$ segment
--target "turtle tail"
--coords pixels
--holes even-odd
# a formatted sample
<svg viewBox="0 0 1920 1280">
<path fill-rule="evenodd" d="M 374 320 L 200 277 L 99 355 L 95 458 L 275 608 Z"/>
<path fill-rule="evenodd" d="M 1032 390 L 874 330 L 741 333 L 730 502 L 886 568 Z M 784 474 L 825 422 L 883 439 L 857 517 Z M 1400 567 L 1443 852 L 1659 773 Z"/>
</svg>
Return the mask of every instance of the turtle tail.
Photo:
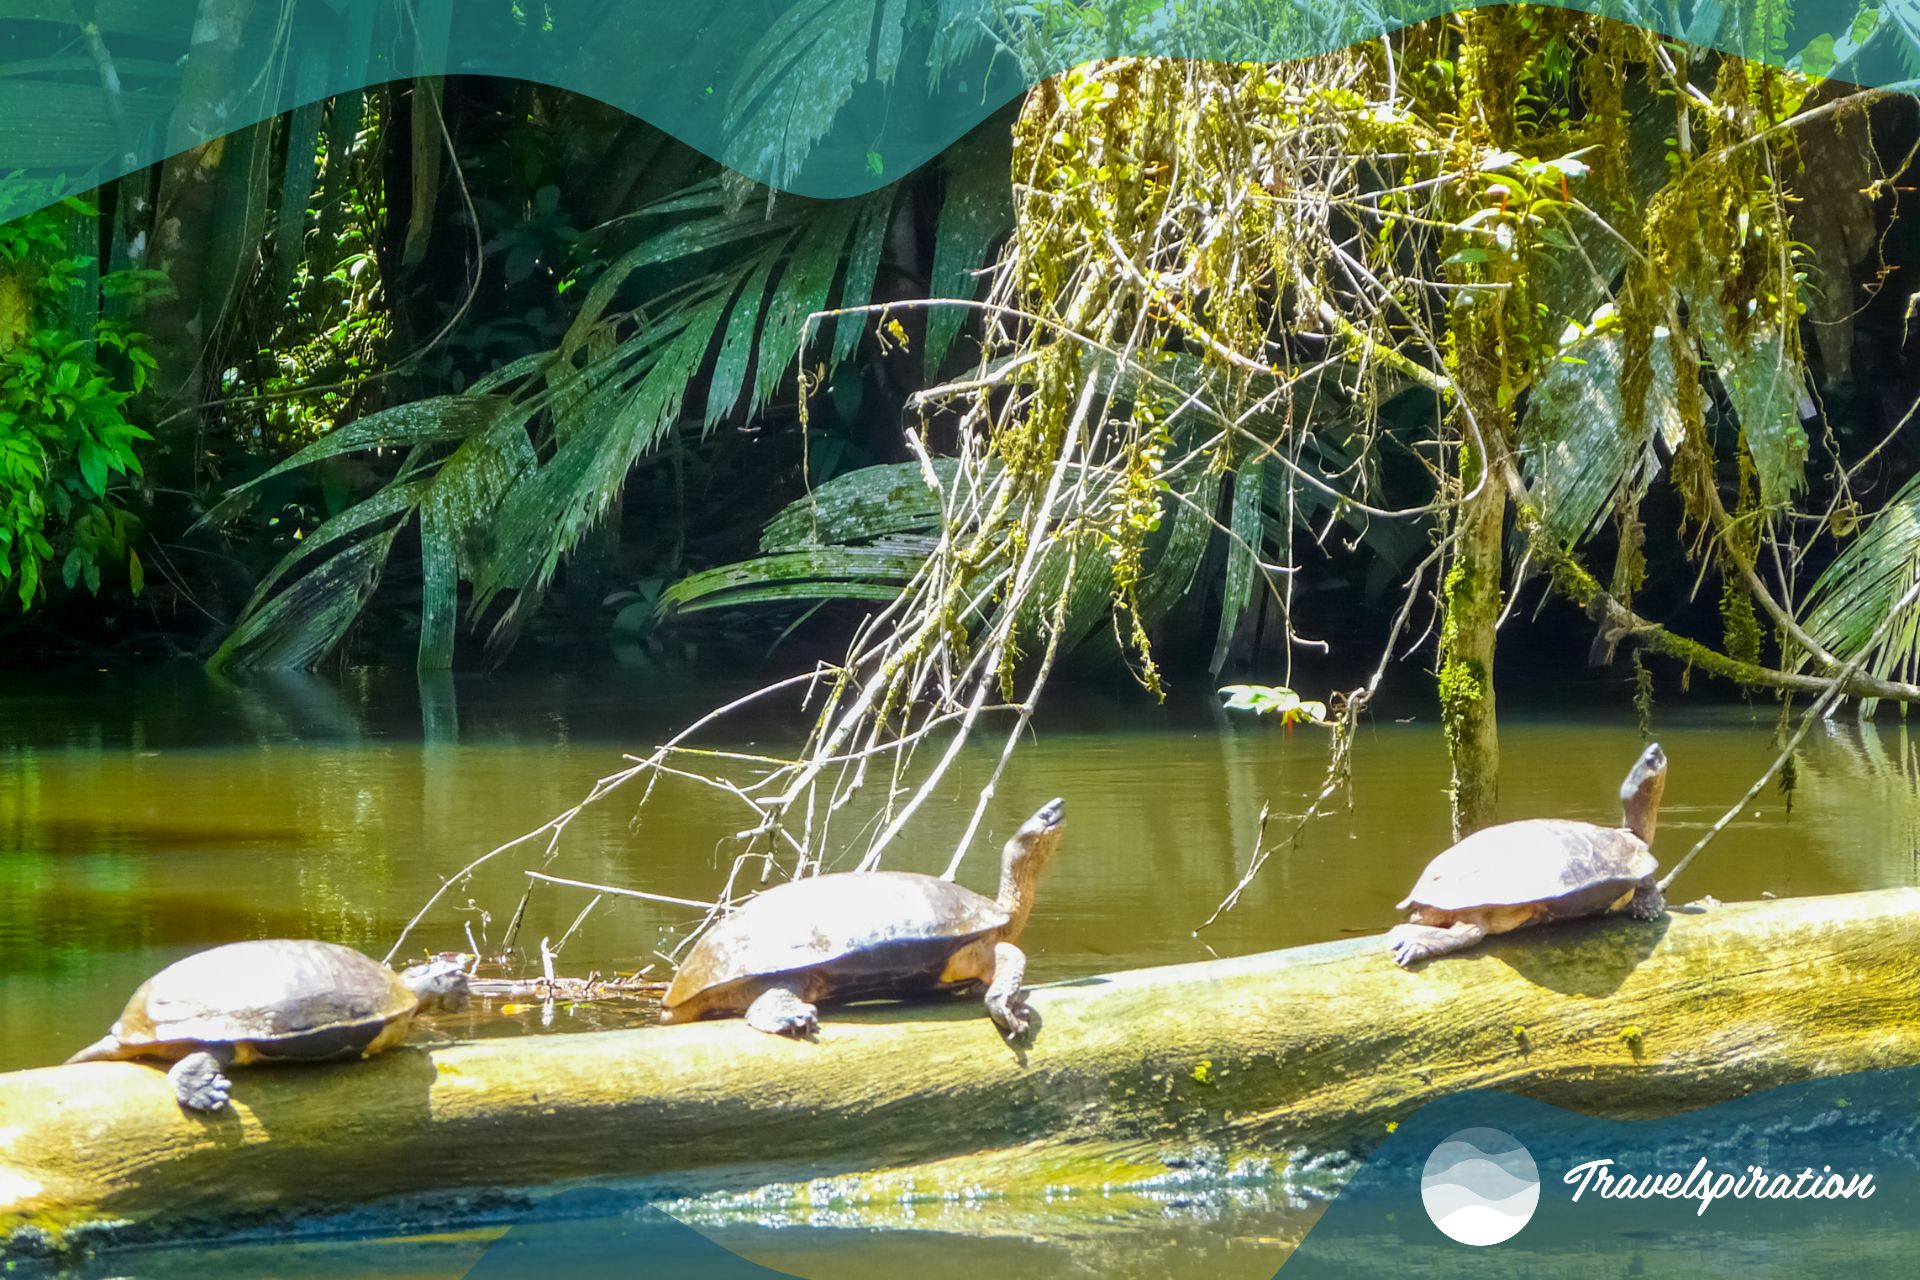
<svg viewBox="0 0 1920 1280">
<path fill-rule="evenodd" d="M 73 1064 L 98 1061 L 112 1061 L 122 1059 L 125 1055 L 123 1046 L 116 1036 L 109 1034 L 66 1059 L 66 1064 Z"/>
</svg>

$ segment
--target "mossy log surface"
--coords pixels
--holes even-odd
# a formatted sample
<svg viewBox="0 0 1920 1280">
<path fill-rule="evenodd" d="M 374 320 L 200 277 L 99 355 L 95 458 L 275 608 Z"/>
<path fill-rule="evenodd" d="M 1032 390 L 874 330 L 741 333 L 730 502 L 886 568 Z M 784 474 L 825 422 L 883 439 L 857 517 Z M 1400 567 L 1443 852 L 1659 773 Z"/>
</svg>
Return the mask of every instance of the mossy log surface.
<svg viewBox="0 0 1920 1280">
<path fill-rule="evenodd" d="M 112 1235 L 215 1233 L 253 1221 L 404 1205 L 408 1222 L 470 1218 L 487 1199 L 589 1180 L 633 1181 L 684 1194 L 813 1176 L 915 1174 L 920 1192 L 984 1176 L 1008 1192 L 1150 1172 L 1170 1146 L 1205 1142 L 1218 1151 L 1269 1154 L 1369 1145 L 1389 1120 L 1449 1091 L 1500 1087 L 1592 1113 L 1626 1117 L 1675 1112 L 1796 1079 L 1920 1063 L 1920 889 L 1677 910 L 1662 922 L 1589 921 L 1520 933 L 1408 973 L 1393 966 L 1379 937 L 1057 984 L 1030 993 L 1042 1025 L 1027 1048 L 1008 1047 L 973 1002 L 828 1012 L 817 1043 L 774 1039 L 734 1021 L 620 1032 L 522 1037 L 404 1049 L 362 1064 L 236 1071 L 233 1109 L 211 1120 L 181 1113 L 160 1070 L 124 1062 L 48 1068 L 0 1076 L 0 1239 L 59 1238 L 78 1227 L 112 1225 Z"/>
</svg>

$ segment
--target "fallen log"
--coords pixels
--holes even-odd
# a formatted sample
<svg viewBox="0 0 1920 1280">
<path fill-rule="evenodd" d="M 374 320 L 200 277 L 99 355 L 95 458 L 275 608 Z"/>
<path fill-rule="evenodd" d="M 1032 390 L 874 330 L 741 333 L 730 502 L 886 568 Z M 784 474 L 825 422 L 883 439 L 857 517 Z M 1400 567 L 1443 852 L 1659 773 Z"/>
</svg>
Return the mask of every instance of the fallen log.
<svg viewBox="0 0 1920 1280">
<path fill-rule="evenodd" d="M 972 1001 L 829 1012 L 813 1044 L 759 1035 L 737 1021 L 577 1035 L 547 1035 L 408 1048 L 362 1064 L 236 1072 L 233 1108 L 211 1119 L 181 1113 L 161 1071 L 129 1062 L 57 1067 L 0 1075 L 0 1240 L 39 1251 L 64 1239 L 206 1232 L 352 1210 L 362 1224 L 378 1223 L 382 1204 L 404 1205 L 408 1222 L 473 1220 L 490 1196 L 617 1179 L 680 1195 L 830 1175 L 926 1195 L 983 1184 L 1007 1194 L 1152 1177 L 1175 1147 L 1284 1159 L 1289 1152 L 1366 1148 L 1393 1119 L 1442 1094 L 1470 1088 L 1504 1088 L 1593 1114 L 1628 1117 L 1676 1112 L 1792 1080 L 1920 1063 L 1920 889 L 1715 906 L 1654 922 L 1587 921 L 1513 935 L 1409 973 L 1394 967 L 1378 937 L 1060 983 L 1031 991 L 1040 1026 L 1030 1046 L 1008 1047 Z"/>
</svg>

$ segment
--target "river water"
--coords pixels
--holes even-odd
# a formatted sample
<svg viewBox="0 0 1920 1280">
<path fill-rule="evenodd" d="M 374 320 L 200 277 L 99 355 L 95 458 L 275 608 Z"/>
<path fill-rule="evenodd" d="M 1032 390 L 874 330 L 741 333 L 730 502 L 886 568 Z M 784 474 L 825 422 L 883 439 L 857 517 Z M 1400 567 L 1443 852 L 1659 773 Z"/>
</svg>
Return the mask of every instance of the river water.
<svg viewBox="0 0 1920 1280">
<path fill-rule="evenodd" d="M 136 673 L 106 671 L 12 678 L 0 703 L 0 1070 L 51 1063 L 100 1035 L 144 976 L 189 951 L 240 938 L 310 935 L 382 953 L 449 872 L 579 802 L 593 784 L 706 709 L 724 689 L 622 669 L 567 677 L 465 677 L 418 682 L 410 671 L 221 682 L 185 665 Z M 1067 798 L 1068 831 L 1025 936 L 1030 983 L 1381 932 L 1427 858 L 1447 844 L 1446 761 L 1437 726 L 1423 705 L 1382 709 L 1358 734 L 1350 794 L 1271 860 L 1234 910 L 1195 934 L 1243 871 L 1265 804 L 1277 836 L 1323 783 L 1325 733 L 1225 715 L 1198 689 L 1159 706 L 1134 691 L 1062 696 L 1036 724 L 959 876 L 991 893 L 1001 839 L 1050 796 Z M 1771 788 L 1676 885 L 1677 899 L 1806 895 L 1920 883 L 1920 751 L 1895 719 L 1876 729 L 1844 719 L 1809 736 L 1790 801 Z M 535 845 L 497 857 L 428 914 L 406 950 L 495 949 L 524 890 L 526 870 L 693 899 L 712 898 L 723 880 L 746 811 L 722 791 L 666 783 L 636 815 L 639 787 L 610 796 L 574 821 L 550 863 Z M 1617 785 L 1642 745 L 1630 707 L 1573 695 L 1506 700 L 1501 814 L 1618 821 Z M 1738 797 L 1771 760 L 1777 707 L 1674 701 L 1656 709 L 1654 729 L 1673 763 L 1655 851 L 1670 863 Z M 869 1236 L 850 1249 L 847 1230 L 770 1226 L 746 1217 L 713 1232 L 765 1261 L 802 1274 L 967 1274 L 1022 1239 L 971 1239 L 920 1230 Z M 544 884 L 530 896 L 519 942 L 560 941 L 561 972 L 671 972 L 662 956 L 700 915 L 689 907 L 607 899 L 566 937 L 592 893 Z M 1188 1204 L 1131 1236 L 1127 1255 L 1198 1275 L 1270 1275 L 1297 1231 L 1297 1210 L 1227 1194 L 1197 1228 Z M 995 734 L 938 794 L 888 865 L 937 872 L 946 862 L 999 742 Z M 577 1030 L 645 1016 L 497 1001 L 437 1028 L 453 1035 Z M 459 1275 L 478 1239 L 436 1238 L 366 1263 L 377 1273 Z M 705 741 L 716 747 L 778 755 L 799 718 L 790 711 L 742 721 Z M 153 1274 L 262 1274 L 259 1256 L 207 1250 L 149 1256 Z M 314 1245 L 313 1274 L 349 1268 L 366 1253 Z M 302 1274 L 287 1253 L 274 1270 Z"/>
</svg>

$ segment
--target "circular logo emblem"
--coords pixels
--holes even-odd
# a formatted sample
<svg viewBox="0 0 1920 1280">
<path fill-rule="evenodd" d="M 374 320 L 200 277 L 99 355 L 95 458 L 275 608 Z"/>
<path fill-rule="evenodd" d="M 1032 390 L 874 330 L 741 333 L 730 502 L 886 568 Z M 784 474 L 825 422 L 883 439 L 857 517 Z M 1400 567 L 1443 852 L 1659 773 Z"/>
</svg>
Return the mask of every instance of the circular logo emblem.
<svg viewBox="0 0 1920 1280">
<path fill-rule="evenodd" d="M 1497 1129 L 1478 1127 L 1458 1131 L 1439 1144 L 1426 1162 L 1421 1179 L 1422 1201 L 1436 1228 L 1457 1242 L 1475 1246 L 1493 1245 L 1511 1238 L 1527 1224 L 1537 1209 L 1540 1193 L 1539 1172 L 1528 1150 L 1510 1135 Z"/>
</svg>

